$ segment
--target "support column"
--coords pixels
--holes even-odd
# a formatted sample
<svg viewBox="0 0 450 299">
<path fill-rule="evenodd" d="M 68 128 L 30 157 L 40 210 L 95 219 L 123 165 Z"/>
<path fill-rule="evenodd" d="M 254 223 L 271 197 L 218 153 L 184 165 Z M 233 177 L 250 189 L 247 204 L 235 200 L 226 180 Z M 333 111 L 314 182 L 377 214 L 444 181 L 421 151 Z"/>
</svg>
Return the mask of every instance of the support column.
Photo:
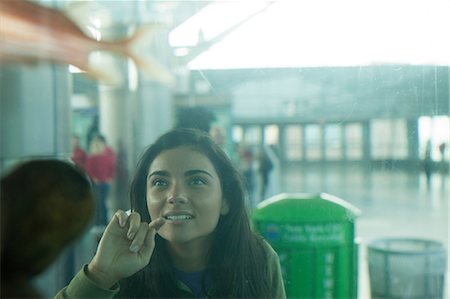
<svg viewBox="0 0 450 299">
<path fill-rule="evenodd" d="M 162 134 L 173 128 L 175 124 L 175 106 L 173 97 L 174 87 L 168 86 L 155 81 L 154 78 L 148 78 L 141 73 L 139 77 L 139 87 L 137 91 L 137 99 L 133 114 L 134 115 L 133 124 L 135 150 L 134 157 L 136 157 L 135 164 L 146 147 L 152 143 Z M 171 57 L 172 50 L 169 45 L 167 37 L 169 33 L 167 30 L 158 32 L 153 38 L 150 50 L 157 61 L 163 65 L 169 65 L 169 61 Z"/>
<path fill-rule="evenodd" d="M 326 142 L 325 133 L 326 123 L 322 121 L 321 120 L 319 124 L 320 132 L 320 153 L 321 157 L 320 159 L 322 163 L 325 163 L 327 161 L 326 150 Z"/>
<path fill-rule="evenodd" d="M 134 173 L 135 167 L 139 158 L 147 146 L 155 141 L 158 136 L 172 128 L 174 119 L 172 103 L 172 92 L 170 88 L 155 81 L 139 70 L 130 58 L 118 57 L 115 62 L 124 80 L 123 84 L 116 86 L 101 85 L 99 89 L 99 119 L 100 129 L 105 135 L 109 143 L 116 151 L 118 155 L 118 170 L 115 183 L 110 196 L 111 211 L 129 208 L 128 187 Z M 168 32 L 158 32 L 149 43 L 147 51 L 151 51 L 158 61 L 162 61 L 165 53 L 170 53 L 167 37 Z M 111 40 L 129 35 L 129 26 L 116 25 L 101 34 Z"/>
<path fill-rule="evenodd" d="M 242 127 L 242 143 L 245 144 L 248 142 L 248 127 L 249 126 L 245 125 L 240 126 Z"/>
<path fill-rule="evenodd" d="M 371 136 L 370 123 L 369 121 L 365 121 L 361 123 L 362 127 L 362 143 L 363 141 L 362 147 L 363 153 L 362 157 L 362 161 L 364 164 L 372 162 L 371 161 Z"/>
<path fill-rule="evenodd" d="M 260 136 L 260 143 L 259 147 L 264 147 L 265 143 L 266 143 L 265 136 L 265 131 L 266 127 L 265 125 L 261 125 L 259 126 Z"/>
<path fill-rule="evenodd" d="M 174 127 L 175 123 L 175 111 L 172 94 L 171 90 L 154 82 L 141 82 L 137 97 L 137 101 L 134 113 L 135 116 L 133 121 L 134 125 L 134 130 L 136 149 L 135 156 L 139 157 L 145 148 L 152 143 L 162 134 Z"/>
<path fill-rule="evenodd" d="M 0 177 L 18 163 L 33 159 L 60 159 L 69 160 L 71 151 L 70 140 L 71 136 L 70 131 L 71 121 L 69 93 L 71 89 L 67 67 L 47 64 L 33 66 L 13 65 L 0 67 L 0 130 L 1 134 L 0 151 Z M 68 283 L 67 276 L 73 277 L 70 267 L 66 267 L 66 261 L 71 261 L 63 253 L 46 271 L 34 278 L 34 283 L 39 289 L 42 285 L 43 297 L 51 297 L 59 290 Z M 17 219 L 17 226 L 20 226 L 21 219 Z"/>
<path fill-rule="evenodd" d="M 279 125 L 279 153 L 278 151 L 280 161 L 282 165 L 286 162 L 286 125 Z"/>
<path fill-rule="evenodd" d="M 348 160 L 347 151 L 347 141 L 346 136 L 347 132 L 346 127 L 347 127 L 347 123 L 343 123 L 341 127 L 341 137 L 342 155 L 342 161 L 346 162 Z"/>
<path fill-rule="evenodd" d="M 105 137 L 109 145 L 113 148 L 117 155 L 117 167 L 116 178 L 113 184 L 108 198 L 109 212 L 112 213 L 118 209 L 122 209 L 126 210 L 130 208 L 128 196 L 128 186 L 131 179 L 130 176 L 133 171 L 133 160 L 132 155 L 134 148 L 132 129 L 132 123 L 133 117 L 132 110 L 132 106 L 136 101 L 137 77 L 137 70 L 130 58 L 122 56 L 116 56 L 114 60 L 110 61 L 121 75 L 122 83 L 115 85 L 108 85 L 98 82 L 99 86 L 98 91 L 99 130 Z M 113 40 L 123 38 L 128 35 L 129 27 L 122 25 L 115 25 L 102 29 L 102 35 L 104 39 Z M 108 52 L 101 55 L 110 55 Z"/>
<path fill-rule="evenodd" d="M 118 209 L 122 209 L 126 210 L 130 208 L 128 197 L 128 186 L 130 182 L 133 169 L 133 162 L 132 155 L 134 148 L 132 129 L 132 121 L 133 117 L 131 108 L 136 99 L 135 93 L 123 87 L 113 87 L 101 86 L 99 89 L 99 122 L 100 132 L 105 135 L 108 143 L 116 152 L 117 156 L 117 167 L 116 178 L 111 190 L 109 198 L 110 208 L 110 212 L 114 212 Z"/>
<path fill-rule="evenodd" d="M 0 175 L 5 170 L 16 163 L 24 160 L 43 157 L 68 159 L 70 155 L 70 104 L 69 93 L 71 88 L 69 82 L 69 74 L 66 67 L 46 64 L 35 66 L 25 66 L 21 65 L 3 66 L 0 70 L 0 116 L 1 132 L 0 155 Z"/>
<path fill-rule="evenodd" d="M 304 124 L 301 124 L 302 143 L 301 145 L 302 149 L 302 161 L 307 161 L 307 146 L 306 142 L 307 138 L 306 129 L 306 124 L 302 123 Z"/>
</svg>

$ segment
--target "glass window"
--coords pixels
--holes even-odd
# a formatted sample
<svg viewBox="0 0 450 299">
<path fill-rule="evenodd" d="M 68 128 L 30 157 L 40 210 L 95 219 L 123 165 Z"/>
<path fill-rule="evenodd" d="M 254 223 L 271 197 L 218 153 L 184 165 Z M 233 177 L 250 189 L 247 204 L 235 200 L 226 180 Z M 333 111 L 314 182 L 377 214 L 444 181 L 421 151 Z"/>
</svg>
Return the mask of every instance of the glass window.
<svg viewBox="0 0 450 299">
<path fill-rule="evenodd" d="M 279 129 L 277 125 L 269 125 L 264 128 L 264 134 L 265 142 L 267 145 L 271 145 L 278 144 L 279 142 Z"/>
<path fill-rule="evenodd" d="M 16 4 L 23 0 L 0 1 L 0 171 L 3 176 L 18 162 L 45 157 L 69 160 L 72 154 L 79 150 L 70 144 L 74 133 L 81 138 L 81 147 L 89 153 L 90 139 L 100 132 L 117 153 L 117 176 L 113 181 L 108 206 L 111 215 L 118 209 L 130 209 L 128 189 L 143 151 L 161 135 L 176 126 L 197 127 L 208 131 L 245 173 L 249 190 L 249 208 L 256 206 L 260 199 L 282 193 L 323 192 L 340 197 L 363 211 L 355 223 L 358 238 L 364 241 L 391 236 L 436 239 L 448 245 L 450 142 L 450 0 L 320 0 L 316 1 L 282 0 L 150 0 L 128 1 L 36 0 L 31 2 L 57 9 L 70 18 L 58 26 L 59 19 L 4 17 L 6 5 Z M 274 163 L 265 190 L 266 177 L 258 175 L 262 142 Z M 361 298 L 370 298 L 367 259 L 357 259 L 360 264 Z M 43 279 L 43 297 L 51 297 L 62 288 L 60 276 Z M 331 252 L 319 263 L 328 265 L 337 260 Z M 40 25 L 20 26 L 9 21 L 28 22 L 33 19 Z M 39 34 L 25 35 L 22 28 L 39 29 Z M 44 271 L 42 276 L 57 275 L 62 265 L 56 265 L 57 271 Z M 76 46 L 65 35 L 78 34 Z M 328 276 L 325 285 L 329 290 L 336 285 Z M 57 37 L 44 33 L 49 24 L 48 33 L 61 28 Z M 94 252 L 77 252 L 76 256 L 91 256 Z M 285 251 L 279 258 L 292 261 Z M 329 267 L 321 273 L 333 274 Z M 63 30 L 77 26 L 81 30 Z M 20 40 L 33 35 L 33 40 Z"/>
<path fill-rule="evenodd" d="M 449 159 L 448 149 L 450 136 L 450 121 L 448 116 L 436 116 L 432 117 L 423 117 L 419 118 L 419 149 L 420 157 L 424 159 L 426 147 L 427 142 L 430 141 L 431 149 L 431 156 L 432 160 L 437 161 L 448 161 Z"/>
<path fill-rule="evenodd" d="M 362 144 L 363 142 L 362 126 L 358 123 L 353 123 L 345 125 L 345 134 L 346 156 L 347 160 L 361 160 L 363 156 Z"/>
<path fill-rule="evenodd" d="M 305 140 L 306 152 L 305 159 L 310 161 L 319 160 L 322 158 L 322 130 L 320 125 L 315 124 L 305 125 Z"/>
<path fill-rule="evenodd" d="M 288 125 L 285 129 L 286 136 L 285 140 L 286 140 L 285 148 L 286 152 L 286 158 L 289 162 L 289 160 L 301 160 L 303 157 L 303 136 L 302 127 L 298 125 Z"/>
<path fill-rule="evenodd" d="M 244 133 L 244 139 L 245 143 L 252 145 L 259 145 L 261 142 L 261 127 L 257 126 L 248 126 L 250 127 L 246 127 Z"/>
<path fill-rule="evenodd" d="M 330 124 L 325 126 L 324 138 L 325 140 L 325 156 L 327 160 L 340 160 L 343 158 L 342 147 L 342 129 L 341 125 L 337 124 Z"/>
<path fill-rule="evenodd" d="M 232 132 L 232 136 L 233 142 L 237 143 L 241 143 L 243 140 L 243 128 L 240 126 L 233 126 Z"/>
<path fill-rule="evenodd" d="M 375 119 L 371 121 L 371 133 L 372 157 L 379 160 L 390 159 L 406 159 L 408 156 L 408 147 L 406 121 L 403 119 Z"/>
</svg>

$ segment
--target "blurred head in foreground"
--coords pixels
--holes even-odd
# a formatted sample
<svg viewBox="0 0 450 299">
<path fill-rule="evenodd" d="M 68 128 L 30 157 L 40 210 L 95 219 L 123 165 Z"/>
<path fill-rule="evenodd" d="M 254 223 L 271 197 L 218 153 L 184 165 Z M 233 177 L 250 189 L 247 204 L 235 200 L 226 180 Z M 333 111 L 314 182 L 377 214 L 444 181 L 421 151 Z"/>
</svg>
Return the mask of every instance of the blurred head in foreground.
<svg viewBox="0 0 450 299">
<path fill-rule="evenodd" d="M 58 160 L 36 160 L 23 163 L 17 166 L 1 179 L 1 264 L 2 294 L 5 281 L 12 281 L 22 278 L 29 278 L 40 273 L 55 260 L 65 247 L 85 230 L 91 222 L 95 208 L 95 201 L 90 182 L 86 175 L 70 163 Z"/>
</svg>

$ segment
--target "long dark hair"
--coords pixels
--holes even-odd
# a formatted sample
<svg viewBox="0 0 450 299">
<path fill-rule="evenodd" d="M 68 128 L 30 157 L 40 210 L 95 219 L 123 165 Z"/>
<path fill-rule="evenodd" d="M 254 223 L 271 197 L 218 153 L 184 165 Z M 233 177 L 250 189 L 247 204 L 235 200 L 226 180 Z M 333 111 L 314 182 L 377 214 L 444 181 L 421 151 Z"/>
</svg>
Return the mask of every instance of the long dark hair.
<svg viewBox="0 0 450 299">
<path fill-rule="evenodd" d="M 218 174 L 221 181 L 222 192 L 229 206 L 229 213 L 220 217 L 215 233 L 207 268 L 212 286 L 208 297 L 229 298 L 261 298 L 268 297 L 270 293 L 270 286 L 267 266 L 261 238 L 252 232 L 248 213 L 245 203 L 247 194 L 240 174 L 226 154 L 206 133 L 191 129 L 175 129 L 163 135 L 145 151 L 138 165 L 131 187 L 130 196 L 132 209 L 140 213 L 143 221 L 151 221 L 146 202 L 146 191 L 148 170 L 154 159 L 163 151 L 183 146 L 188 146 L 208 157 Z M 149 265 L 125 281 L 121 295 L 125 297 L 144 297 L 175 298 L 183 295 L 177 292 L 176 282 L 171 262 L 164 239 L 157 235 L 155 248 Z"/>
</svg>

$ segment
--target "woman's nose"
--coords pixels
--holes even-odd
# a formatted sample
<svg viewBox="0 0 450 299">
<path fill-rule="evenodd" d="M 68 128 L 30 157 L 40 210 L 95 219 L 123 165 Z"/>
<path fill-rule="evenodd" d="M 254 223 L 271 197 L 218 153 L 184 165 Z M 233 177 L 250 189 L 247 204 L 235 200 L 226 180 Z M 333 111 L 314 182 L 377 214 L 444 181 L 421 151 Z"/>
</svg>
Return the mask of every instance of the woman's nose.
<svg viewBox="0 0 450 299">
<path fill-rule="evenodd" d="M 187 199 L 183 191 L 183 188 L 178 183 L 174 183 L 169 190 L 168 196 L 167 198 L 168 202 L 173 204 L 180 203 L 184 203 L 188 200 Z"/>
<path fill-rule="evenodd" d="M 171 196 L 168 198 L 168 202 L 172 204 L 179 204 L 186 203 L 187 201 L 186 197 L 182 196 Z"/>
</svg>

